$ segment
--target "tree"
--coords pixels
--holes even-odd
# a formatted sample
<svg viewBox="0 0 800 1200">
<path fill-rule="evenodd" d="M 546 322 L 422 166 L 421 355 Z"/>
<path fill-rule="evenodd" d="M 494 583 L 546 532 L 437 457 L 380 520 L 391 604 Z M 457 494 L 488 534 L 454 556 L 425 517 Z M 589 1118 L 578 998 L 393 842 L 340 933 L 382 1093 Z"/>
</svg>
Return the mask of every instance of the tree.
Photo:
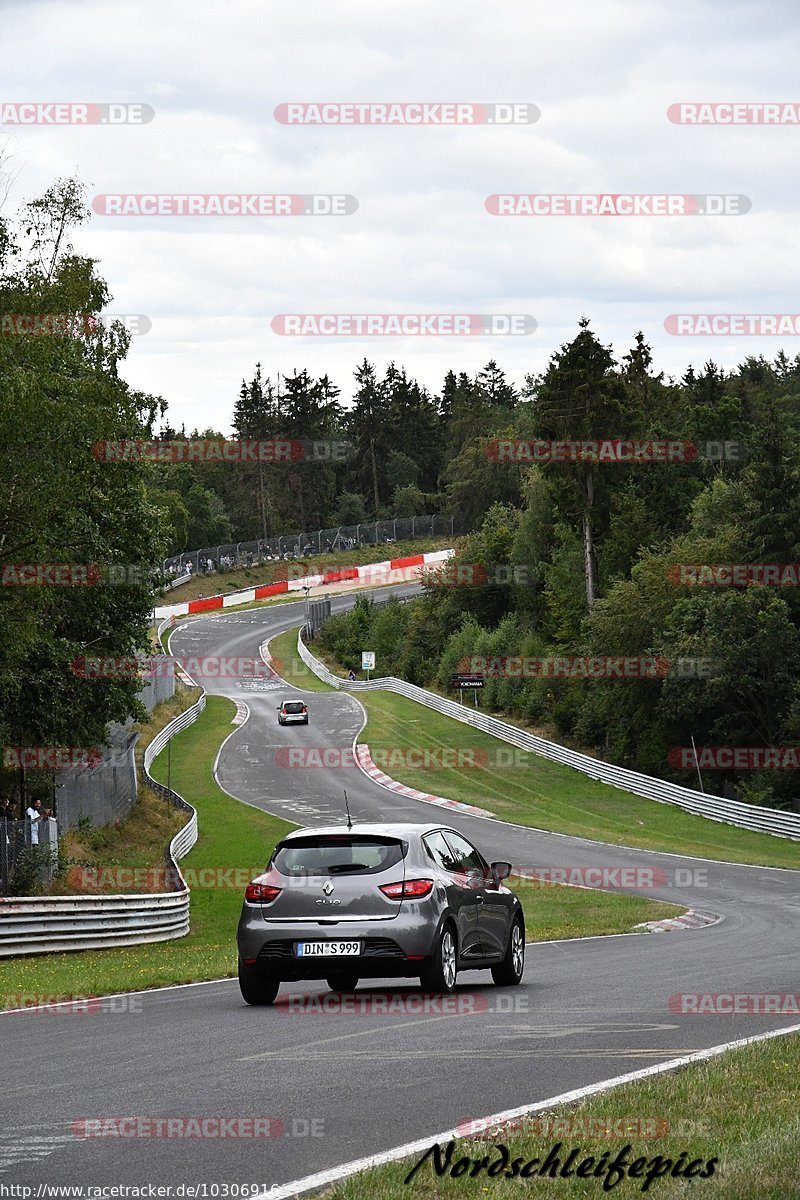
<svg viewBox="0 0 800 1200">
<path fill-rule="evenodd" d="M 477 375 L 476 380 L 479 389 L 484 395 L 491 406 L 511 410 L 516 406 L 518 399 L 517 391 L 506 379 L 505 374 L 493 358 Z"/>
<path fill-rule="evenodd" d="M 414 380 L 409 378 L 405 370 L 390 363 L 385 375 L 384 386 L 386 395 L 387 439 L 390 447 L 387 465 L 387 479 L 390 493 L 396 487 L 418 482 L 423 490 L 435 488 L 441 465 L 441 426 L 436 404 L 427 391 Z M 398 454 L 411 459 L 417 469 L 416 475 L 399 479 L 391 474 L 393 457 Z"/>
<path fill-rule="evenodd" d="M 253 378 L 248 385 L 243 379 L 232 417 L 233 429 L 238 439 L 268 441 L 279 437 L 280 418 L 278 393 L 269 379 L 263 379 L 261 364 L 257 362 Z M 276 499 L 274 476 L 268 476 L 269 465 L 260 458 L 256 464 L 245 464 L 244 469 L 253 481 L 257 500 L 257 509 L 260 515 L 259 527 L 261 536 L 266 539 L 274 532 Z"/>
<path fill-rule="evenodd" d="M 374 515 L 377 517 L 382 501 L 386 496 L 385 483 L 381 489 L 380 482 L 385 480 L 385 469 L 390 449 L 387 396 L 385 384 L 378 380 L 374 366 L 365 359 L 355 371 L 356 389 L 353 406 L 346 415 L 346 425 L 352 441 L 351 478 L 365 497 L 371 495 Z"/>
<path fill-rule="evenodd" d="M 404 488 L 417 485 L 420 478 L 420 469 L 414 460 L 402 451 L 392 450 L 389 455 L 386 473 L 387 482 L 393 494 L 399 488 Z"/>
<path fill-rule="evenodd" d="M 626 416 L 623 390 L 610 349 L 602 346 L 592 331 L 586 318 L 579 320 L 580 332 L 572 342 L 564 345 L 552 358 L 544 375 L 539 379 L 528 379 L 529 389 L 534 398 L 533 415 L 537 437 L 546 440 L 587 441 L 608 439 L 635 431 L 619 428 Z M 601 479 L 592 460 L 577 463 L 549 464 L 547 469 L 560 478 L 560 501 L 565 513 L 572 509 L 579 521 L 582 539 L 586 605 L 591 609 L 598 596 L 595 538 L 598 521 L 598 500 L 604 499 L 608 490 L 607 480 Z"/>
<path fill-rule="evenodd" d="M 150 438 L 164 403 L 131 389 L 118 375 L 130 338 L 118 322 L 110 328 L 84 319 L 98 316 L 109 294 L 91 259 L 77 256 L 68 241 L 75 224 L 88 216 L 76 181 L 61 181 L 23 210 L 16 226 L 6 223 L 0 245 L 0 313 L 79 314 L 76 334 L 0 337 L 0 439 L 4 452 L 4 478 L 0 498 L 0 563 L 9 573 L 0 592 L 0 743 L 6 745 L 87 747 L 104 743 L 107 723 L 141 715 L 138 678 L 91 679 L 72 668 L 76 658 L 87 653 L 128 656 L 149 646 L 149 619 L 153 603 L 152 568 L 162 557 L 171 533 L 148 489 L 154 471 L 146 462 L 104 462 L 103 444 Z M 12 586 L 14 564 L 96 566 L 86 586 L 55 586 L 44 574 L 44 586 Z"/>
<path fill-rule="evenodd" d="M 338 503 L 334 520 L 338 526 L 350 526 L 365 522 L 367 518 L 363 497 L 357 493 L 343 492 L 339 494 Z"/>
<path fill-rule="evenodd" d="M 398 518 L 414 517 L 425 513 L 427 506 L 427 496 L 416 485 L 412 484 L 401 487 L 397 487 L 393 493 L 390 504 L 392 515 Z"/>
</svg>

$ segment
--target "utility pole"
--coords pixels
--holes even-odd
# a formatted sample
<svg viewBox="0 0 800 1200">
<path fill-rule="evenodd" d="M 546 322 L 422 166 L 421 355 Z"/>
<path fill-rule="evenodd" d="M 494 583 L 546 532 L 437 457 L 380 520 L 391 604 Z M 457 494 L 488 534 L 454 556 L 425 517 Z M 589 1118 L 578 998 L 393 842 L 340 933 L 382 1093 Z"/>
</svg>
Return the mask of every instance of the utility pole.
<svg viewBox="0 0 800 1200">
<path fill-rule="evenodd" d="M 700 790 L 704 793 L 704 790 L 702 778 L 699 766 L 699 762 L 694 739 L 693 735 L 690 735 L 691 739 L 695 762 L 697 772 L 700 786 Z"/>
<path fill-rule="evenodd" d="M 308 640 L 311 640 L 310 615 L 310 603 L 309 598 L 310 588 L 308 585 L 304 585 L 302 590 L 305 592 L 305 616 L 306 636 Z"/>
</svg>

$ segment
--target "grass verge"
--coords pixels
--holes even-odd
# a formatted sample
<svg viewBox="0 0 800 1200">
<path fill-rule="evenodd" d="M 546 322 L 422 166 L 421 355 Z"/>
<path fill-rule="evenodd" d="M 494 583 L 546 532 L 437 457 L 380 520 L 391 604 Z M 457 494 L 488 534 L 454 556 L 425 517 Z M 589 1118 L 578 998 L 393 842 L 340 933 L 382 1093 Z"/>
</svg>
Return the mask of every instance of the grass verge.
<svg viewBox="0 0 800 1200">
<path fill-rule="evenodd" d="M 294 686 L 305 690 L 317 692 L 328 692 L 334 690 L 331 686 L 319 679 L 306 665 L 297 653 L 297 638 L 298 632 L 296 628 L 277 635 L 269 641 L 268 650 L 271 657 L 271 666 L 279 675 Z"/>
<path fill-rule="evenodd" d="M 686 912 L 685 907 L 638 896 L 565 886 L 548 882 L 532 881 L 513 875 L 508 884 L 520 898 L 525 916 L 527 942 L 553 940 L 631 932 L 641 922 L 663 920 Z"/>
<path fill-rule="evenodd" d="M 371 692 L 358 695 L 368 714 L 368 723 L 359 740 L 368 744 L 375 763 L 389 775 L 410 787 L 489 809 L 505 821 L 620 845 L 735 862 L 800 868 L 800 849 L 795 841 L 754 833 L 688 813 L 675 806 L 651 801 L 591 779 L 575 770 L 525 752 L 404 697 L 387 692 Z M 297 655 L 297 630 L 280 635 L 272 644 L 272 652 L 281 662 L 285 679 L 301 687 L 314 686 L 304 681 L 312 674 Z M 430 751 L 436 760 L 455 759 L 455 765 L 438 768 L 409 766 L 406 751 Z M 317 688 L 328 689 L 317 680 Z"/>
<path fill-rule="evenodd" d="M 622 1200 L 644 1193 L 668 1200 L 686 1196 L 688 1190 L 713 1200 L 789 1200 L 798 1196 L 797 1149 L 800 1144 L 800 1035 L 794 1034 L 731 1050 L 710 1061 L 653 1078 L 627 1084 L 578 1104 L 516 1120 L 512 1125 L 456 1141 L 450 1164 L 468 1156 L 473 1164 L 487 1157 L 489 1162 L 475 1176 L 464 1166 L 459 1176 L 437 1175 L 429 1158 L 406 1185 L 404 1179 L 423 1155 L 360 1174 L 325 1193 L 325 1200 L 386 1200 L 401 1195 L 412 1200 L 463 1200 L 472 1197 L 487 1200 L 518 1194 L 537 1197 L 576 1198 L 604 1196 L 606 1175 L 578 1178 L 574 1173 L 584 1159 L 593 1158 L 587 1173 L 609 1164 L 626 1145 L 628 1163 L 646 1159 L 638 1178 L 624 1177 L 612 1190 Z M 499 1145 L 507 1147 L 508 1162 L 539 1160 L 527 1178 L 488 1177 L 486 1170 L 504 1159 Z M 550 1150 L 558 1144 L 559 1172 L 571 1150 L 579 1150 L 572 1163 L 571 1178 L 538 1176 Z M 695 1181 L 672 1177 L 672 1170 L 699 1161 Z M 645 1187 L 648 1173 L 666 1170 L 652 1163 L 670 1161 L 667 1174 Z M 711 1159 L 717 1160 L 708 1179 L 700 1175 Z"/>
</svg>

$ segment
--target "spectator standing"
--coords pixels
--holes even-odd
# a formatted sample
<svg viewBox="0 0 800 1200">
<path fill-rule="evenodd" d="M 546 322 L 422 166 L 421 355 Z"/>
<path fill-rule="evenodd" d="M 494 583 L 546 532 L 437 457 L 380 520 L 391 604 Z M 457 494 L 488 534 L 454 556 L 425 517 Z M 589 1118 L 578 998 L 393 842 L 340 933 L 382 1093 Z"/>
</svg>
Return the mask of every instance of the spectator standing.
<svg viewBox="0 0 800 1200">
<path fill-rule="evenodd" d="M 39 845 L 39 824 L 43 817 L 41 809 L 41 803 L 38 799 L 34 799 L 26 810 L 26 817 L 30 823 L 30 846 Z"/>
</svg>

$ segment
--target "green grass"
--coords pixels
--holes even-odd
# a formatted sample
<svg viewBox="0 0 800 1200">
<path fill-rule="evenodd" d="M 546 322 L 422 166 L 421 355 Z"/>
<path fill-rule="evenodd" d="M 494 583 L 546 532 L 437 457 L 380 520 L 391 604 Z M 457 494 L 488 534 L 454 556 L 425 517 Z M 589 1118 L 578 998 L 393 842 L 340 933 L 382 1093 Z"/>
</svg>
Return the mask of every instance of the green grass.
<svg viewBox="0 0 800 1200">
<path fill-rule="evenodd" d="M 795 841 L 747 831 L 690 814 L 673 805 L 660 804 L 596 781 L 575 770 L 525 752 L 408 699 L 385 691 L 357 694 L 368 713 L 368 723 L 358 740 L 368 744 L 374 760 L 392 777 L 409 786 L 488 809 L 501 820 L 620 845 L 736 862 L 800 868 L 800 847 Z M 403 750 L 460 751 L 463 760 L 474 751 L 481 765 L 453 765 L 438 769 L 408 766 L 399 761 Z M 295 630 L 276 638 L 271 652 L 281 659 L 288 680 L 302 687 L 313 685 L 301 681 L 311 674 L 297 654 Z"/>
<path fill-rule="evenodd" d="M 658 921 L 681 914 L 686 911 L 685 907 L 639 896 L 564 886 L 547 882 L 531 881 L 512 875 L 508 884 L 519 897 L 524 909 L 527 942 L 573 938 L 631 932 L 637 924 L 647 921 Z"/>
<path fill-rule="evenodd" d="M 334 690 L 318 678 L 306 665 L 297 652 L 297 629 L 291 629 L 270 639 L 268 646 L 269 653 L 272 657 L 272 667 L 283 679 L 299 688 L 317 692 Z"/>
<path fill-rule="evenodd" d="M 645 1194 L 663 1200 L 676 1200 L 689 1194 L 714 1200 L 795 1200 L 800 1194 L 798 1152 L 800 1145 L 800 1035 L 793 1034 L 733 1050 L 707 1062 L 649 1079 L 624 1085 L 578 1104 L 518 1119 L 514 1125 L 456 1141 L 452 1164 L 467 1155 L 474 1163 L 488 1155 L 488 1166 L 501 1160 L 500 1143 L 508 1148 L 509 1160 L 544 1159 L 555 1143 L 562 1142 L 561 1166 L 571 1150 L 580 1148 L 572 1169 L 590 1155 L 596 1167 L 606 1152 L 609 1163 L 626 1144 L 629 1162 L 639 1158 L 671 1160 L 671 1167 L 699 1160 L 718 1159 L 712 1177 L 691 1181 L 666 1177 L 654 1181 Z M 325 1193 L 325 1200 L 392 1200 L 400 1195 L 412 1200 L 499 1200 L 513 1195 L 570 1199 L 606 1196 L 599 1178 L 488 1178 L 486 1173 L 437 1176 L 429 1158 L 406 1186 L 404 1180 L 421 1155 L 358 1175 Z M 642 1196 L 645 1177 L 622 1180 L 610 1193 L 623 1199 Z M 612 1122 L 634 1122 L 631 1133 L 621 1134 Z M 431 1114 L 431 1130 L 437 1133 L 435 1106 Z M 606 1126 L 608 1134 L 598 1138 L 595 1131 Z M 474 1106 L 474 1116 L 480 1116 L 480 1100 Z M 720 1041 L 730 1035 L 720 1028 Z M 588 1127 L 596 1136 L 584 1136 Z"/>
</svg>

